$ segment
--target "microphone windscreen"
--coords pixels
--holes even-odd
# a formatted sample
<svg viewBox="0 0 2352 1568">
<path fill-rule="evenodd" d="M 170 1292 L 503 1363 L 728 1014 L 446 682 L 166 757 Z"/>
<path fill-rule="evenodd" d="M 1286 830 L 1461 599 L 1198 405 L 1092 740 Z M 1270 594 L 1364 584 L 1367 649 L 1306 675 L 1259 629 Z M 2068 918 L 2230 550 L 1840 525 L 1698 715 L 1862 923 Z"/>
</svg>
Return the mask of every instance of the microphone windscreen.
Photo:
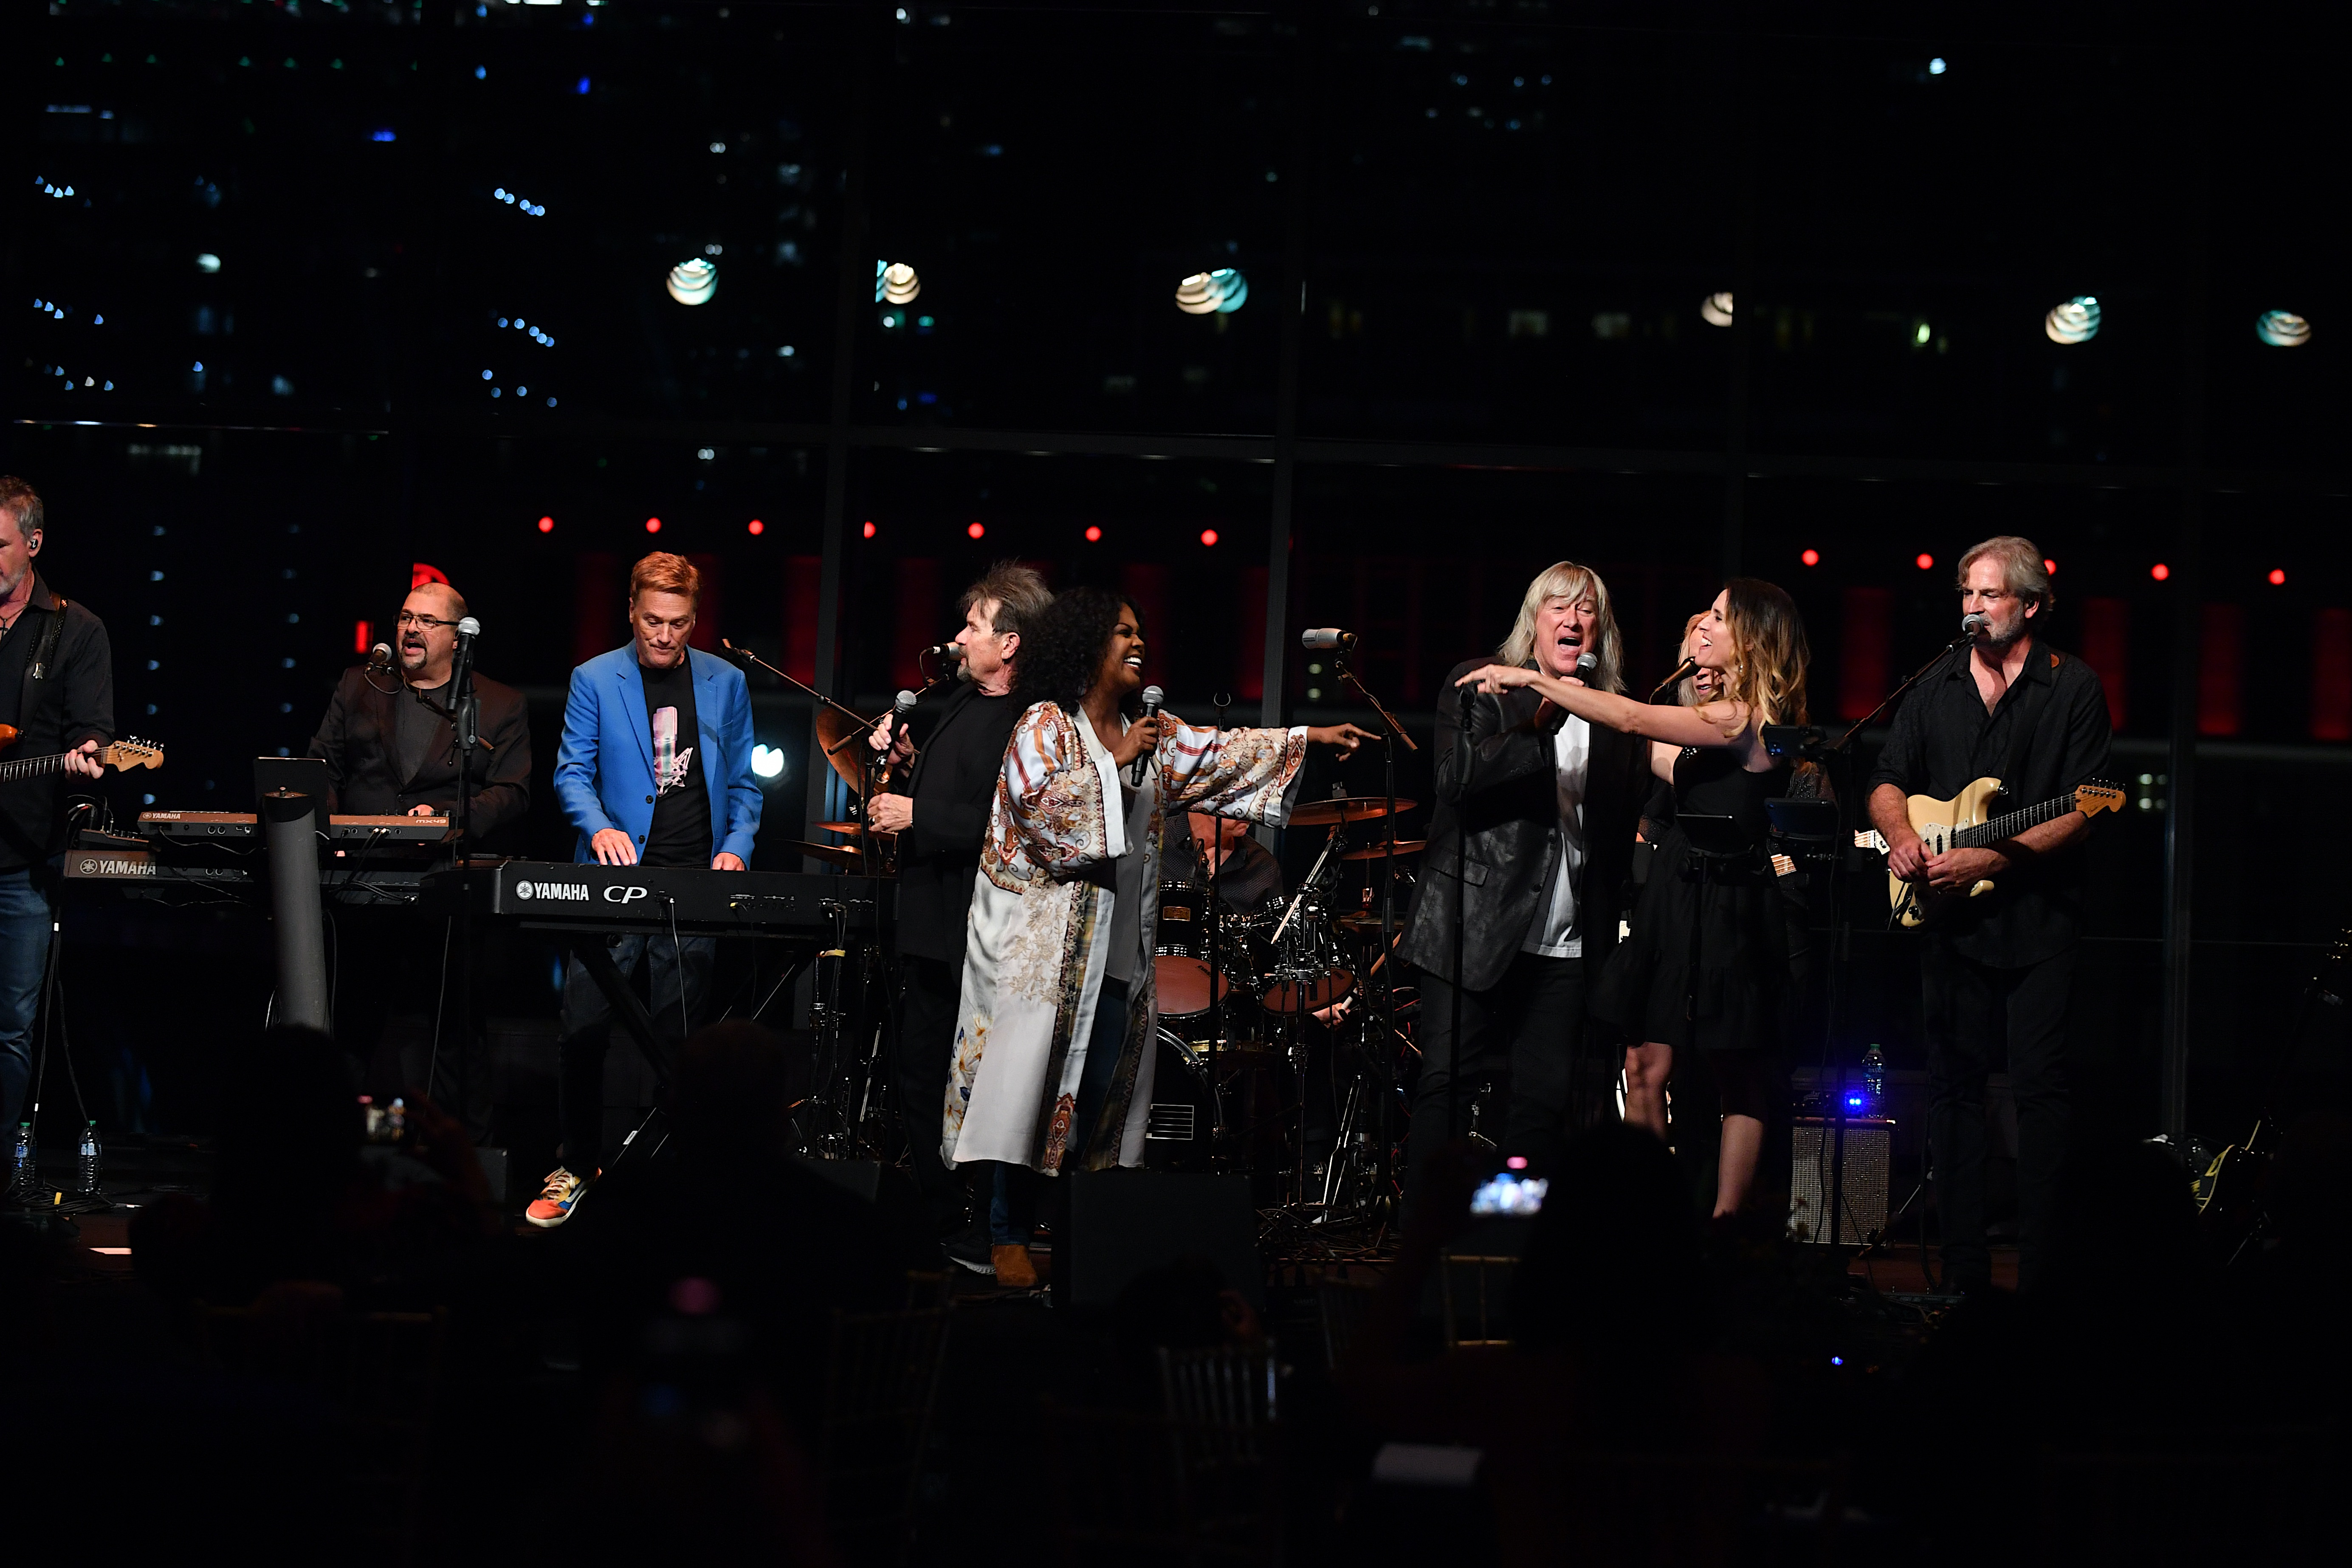
<svg viewBox="0 0 2352 1568">
<path fill-rule="evenodd" d="M 1141 703 L 1145 709 L 1155 710 L 1160 708 L 1164 700 L 1164 694 L 1161 688 L 1156 685 L 1145 687 L 1140 695 Z"/>
<path fill-rule="evenodd" d="M 1579 657 L 1576 662 L 1575 674 L 1577 679 L 1589 682 L 1597 669 L 1598 662 L 1597 655 L 1586 651 Z"/>
<path fill-rule="evenodd" d="M 902 713 L 911 710 L 917 704 L 919 700 L 917 693 L 911 689 L 902 689 L 897 692 L 895 704 L 897 710 Z"/>
<path fill-rule="evenodd" d="M 481 629 L 480 624 L 477 618 L 469 615 L 461 619 L 457 629 L 459 634 L 469 637 L 478 636 Z"/>
<path fill-rule="evenodd" d="M 1308 650 L 1330 649 L 1339 646 L 1343 634 L 1339 628 L 1310 628 L 1301 631 L 1300 639 L 1302 647 Z"/>
</svg>

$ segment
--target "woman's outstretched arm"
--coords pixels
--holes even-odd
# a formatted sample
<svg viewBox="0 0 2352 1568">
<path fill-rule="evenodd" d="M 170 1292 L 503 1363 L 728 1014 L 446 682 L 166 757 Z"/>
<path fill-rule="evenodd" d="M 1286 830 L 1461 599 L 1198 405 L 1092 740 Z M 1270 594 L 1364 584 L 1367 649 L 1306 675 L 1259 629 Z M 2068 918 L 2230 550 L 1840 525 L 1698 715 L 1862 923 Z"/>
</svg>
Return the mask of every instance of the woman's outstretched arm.
<svg viewBox="0 0 2352 1568">
<path fill-rule="evenodd" d="M 1530 687 L 1551 703 L 1591 722 L 1673 746 L 1728 748 L 1745 745 L 1750 729 L 1746 704 L 1720 700 L 1693 708 L 1640 703 L 1618 694 L 1597 690 L 1523 668 L 1490 664 L 1464 676 L 1457 684 L 1475 684 L 1481 692 L 1495 692 L 1513 687 Z"/>
</svg>

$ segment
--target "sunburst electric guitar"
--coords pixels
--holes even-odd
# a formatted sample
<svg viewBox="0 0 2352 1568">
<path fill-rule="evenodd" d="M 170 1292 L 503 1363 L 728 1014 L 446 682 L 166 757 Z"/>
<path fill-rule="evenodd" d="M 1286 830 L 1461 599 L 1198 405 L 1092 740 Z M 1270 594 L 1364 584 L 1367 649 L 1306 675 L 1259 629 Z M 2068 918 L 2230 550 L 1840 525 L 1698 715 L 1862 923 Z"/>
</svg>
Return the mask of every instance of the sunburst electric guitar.
<svg viewBox="0 0 2352 1568">
<path fill-rule="evenodd" d="M 95 754 L 102 765 L 127 771 L 133 768 L 160 766 L 164 759 L 162 746 L 131 737 L 100 748 Z M 0 761 L 0 783 L 63 772 L 68 752 Z M 0 752 L 16 742 L 20 731 L 11 725 L 0 724 Z"/>
<path fill-rule="evenodd" d="M 1986 776 L 1974 781 L 1948 801 L 1915 794 L 1907 798 L 1908 815 L 1926 855 L 1932 856 L 1952 849 L 1993 845 L 2073 811 L 2088 816 L 2122 808 L 2126 792 L 2106 781 L 2092 781 L 2060 797 L 1996 816 L 1989 815 L 1994 801 L 2004 792 L 1999 780 Z M 1889 899 L 1896 920 L 1906 929 L 1927 924 L 1938 908 L 1963 895 L 1931 893 L 1924 879 L 1910 882 L 1889 872 Z M 1874 831 L 1856 835 L 1857 842 L 1885 852 L 1884 837 Z M 1980 879 L 1966 891 L 1965 897 L 1979 897 L 1994 890 L 1991 879 Z"/>
</svg>

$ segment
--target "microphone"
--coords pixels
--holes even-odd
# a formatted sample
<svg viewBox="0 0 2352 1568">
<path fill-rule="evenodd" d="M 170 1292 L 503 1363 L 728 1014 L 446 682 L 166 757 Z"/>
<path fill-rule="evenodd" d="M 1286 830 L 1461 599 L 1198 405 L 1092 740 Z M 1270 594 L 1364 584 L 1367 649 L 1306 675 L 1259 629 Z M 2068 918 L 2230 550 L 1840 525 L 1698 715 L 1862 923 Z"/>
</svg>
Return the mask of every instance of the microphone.
<svg viewBox="0 0 2352 1568">
<path fill-rule="evenodd" d="M 1589 686 L 1598 666 L 1598 656 L 1589 651 L 1580 655 L 1575 664 L 1574 678 Z"/>
<path fill-rule="evenodd" d="M 929 646 L 919 651 L 919 658 L 936 657 L 961 662 L 967 656 L 968 650 L 964 644 L 950 642 Z"/>
<path fill-rule="evenodd" d="M 1350 651 L 1358 646 L 1359 638 L 1355 634 L 1335 627 L 1303 629 L 1300 637 L 1301 647 L 1307 650 L 1342 649 Z"/>
<path fill-rule="evenodd" d="M 1965 637 L 1971 637 L 1990 624 L 1990 616 L 1980 612 L 1965 615 L 1961 623 L 1961 635 Z"/>
<path fill-rule="evenodd" d="M 896 695 L 893 710 L 894 731 L 903 731 L 907 719 L 918 704 L 919 695 L 912 689 L 901 689 Z"/>
<path fill-rule="evenodd" d="M 394 662 L 392 647 L 386 643 L 380 641 L 374 644 L 369 654 L 365 668 L 369 673 L 388 673 L 393 669 Z"/>
<path fill-rule="evenodd" d="M 469 647 L 474 638 L 479 635 L 481 628 L 479 621 L 475 616 L 468 615 L 460 619 L 457 627 L 457 637 L 461 647 Z"/>
<path fill-rule="evenodd" d="M 1654 703 L 1660 697 L 1678 685 L 1683 680 L 1696 674 L 1698 667 L 1695 658 L 1685 658 L 1651 693 L 1650 700 Z"/>
<path fill-rule="evenodd" d="M 1164 695 L 1161 687 L 1152 685 L 1145 688 L 1141 694 L 1142 717 L 1148 719 L 1156 717 L 1160 712 Z M 1130 786 L 1139 788 L 1142 784 L 1150 753 L 1147 752 L 1138 755 L 1130 765 L 1129 779 Z"/>
</svg>

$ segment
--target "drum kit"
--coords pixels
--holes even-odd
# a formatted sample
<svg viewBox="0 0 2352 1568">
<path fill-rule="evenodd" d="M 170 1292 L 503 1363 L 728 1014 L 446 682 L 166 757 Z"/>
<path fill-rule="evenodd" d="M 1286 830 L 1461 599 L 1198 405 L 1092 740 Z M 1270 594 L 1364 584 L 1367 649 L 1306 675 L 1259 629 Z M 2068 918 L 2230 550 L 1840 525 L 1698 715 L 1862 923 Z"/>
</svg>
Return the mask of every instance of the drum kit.
<svg viewBox="0 0 2352 1568">
<path fill-rule="evenodd" d="M 1220 897 L 1212 879 L 1164 879 L 1154 963 L 1160 1016 L 1155 1082 L 1146 1124 L 1146 1164 L 1246 1174 L 1267 1217 L 1326 1236 L 1351 1226 L 1375 1230 L 1391 1217 L 1392 1130 L 1386 1112 L 1395 1097 L 1402 1037 L 1382 954 L 1376 887 L 1360 888 L 1358 909 L 1342 909 L 1341 868 L 1409 858 L 1423 848 L 1419 839 L 1348 847 L 1345 829 L 1413 809 L 1412 800 L 1345 796 L 1299 805 L 1290 816 L 1291 827 L 1331 826 L 1331 840 L 1296 893 L 1242 907 Z M 1391 942 L 1402 931 L 1402 908 L 1391 922 Z"/>
</svg>

